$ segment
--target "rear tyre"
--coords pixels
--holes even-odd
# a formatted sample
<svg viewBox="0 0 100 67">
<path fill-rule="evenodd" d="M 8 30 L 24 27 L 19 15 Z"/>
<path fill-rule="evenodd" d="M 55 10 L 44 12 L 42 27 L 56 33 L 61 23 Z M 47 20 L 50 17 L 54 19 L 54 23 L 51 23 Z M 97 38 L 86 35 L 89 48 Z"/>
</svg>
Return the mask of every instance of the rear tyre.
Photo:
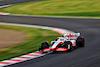
<svg viewBox="0 0 100 67">
<path fill-rule="evenodd" d="M 77 46 L 80 47 L 84 47 L 85 43 L 84 37 L 80 36 L 79 36 L 76 41 Z"/>
</svg>

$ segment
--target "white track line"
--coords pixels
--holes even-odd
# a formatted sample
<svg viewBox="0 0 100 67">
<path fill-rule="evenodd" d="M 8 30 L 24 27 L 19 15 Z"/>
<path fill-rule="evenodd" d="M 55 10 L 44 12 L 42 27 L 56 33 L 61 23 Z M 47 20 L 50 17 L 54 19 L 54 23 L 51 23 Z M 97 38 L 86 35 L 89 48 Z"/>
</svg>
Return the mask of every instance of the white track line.
<svg viewBox="0 0 100 67">
<path fill-rule="evenodd" d="M 10 23 L 4 22 L 0 22 L 0 24 L 11 25 L 19 26 L 32 27 L 40 28 L 45 29 L 53 29 L 54 32 L 57 28 L 58 29 L 64 30 L 68 32 L 73 33 L 73 31 L 68 30 L 60 28 L 51 27 L 43 26 L 36 25 L 32 25 L 20 24 Z M 63 31 L 61 34 L 64 33 Z"/>
<path fill-rule="evenodd" d="M 29 15 L 17 14 L 11 14 L 9 15 L 16 16 L 23 16 L 36 17 L 40 17 L 53 18 L 67 18 L 80 19 L 100 19 L 100 17 L 86 17 L 74 16 L 76 17 L 70 16 L 54 16 L 42 15 Z"/>
<path fill-rule="evenodd" d="M 0 6 L 0 8 L 11 6 L 11 4 L 8 5 Z"/>
</svg>

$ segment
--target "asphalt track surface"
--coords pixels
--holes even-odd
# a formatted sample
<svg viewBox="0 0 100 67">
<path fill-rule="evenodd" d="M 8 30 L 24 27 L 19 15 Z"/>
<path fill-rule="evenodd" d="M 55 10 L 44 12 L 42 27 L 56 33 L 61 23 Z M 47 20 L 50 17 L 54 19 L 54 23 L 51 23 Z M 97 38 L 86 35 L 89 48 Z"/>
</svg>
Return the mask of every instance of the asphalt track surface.
<svg viewBox="0 0 100 67">
<path fill-rule="evenodd" d="M 0 0 L 0 6 L 12 4 L 14 4 L 26 2 L 33 1 L 37 1 L 35 0 Z"/>
<path fill-rule="evenodd" d="M 7 67 L 100 67 L 100 19 L 86 19 L 70 18 L 58 18 L 42 17 L 37 17 L 21 16 L 15 16 L 9 15 L 7 16 L 0 16 L 0 22 L 15 23 L 23 24 L 38 25 L 49 26 L 53 27 L 57 27 L 71 30 L 75 32 L 80 32 L 85 38 L 85 47 L 81 48 L 78 48 L 74 50 L 71 52 L 62 52 L 54 54 L 50 54 L 43 57 L 42 57 L 21 63 L 15 64 Z"/>
</svg>

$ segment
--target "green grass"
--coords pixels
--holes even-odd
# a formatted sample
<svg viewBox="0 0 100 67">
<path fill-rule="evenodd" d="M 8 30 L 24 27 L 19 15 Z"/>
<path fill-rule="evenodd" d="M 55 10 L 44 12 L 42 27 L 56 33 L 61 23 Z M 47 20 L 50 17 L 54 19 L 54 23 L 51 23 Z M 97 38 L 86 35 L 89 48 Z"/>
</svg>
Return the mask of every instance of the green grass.
<svg viewBox="0 0 100 67">
<path fill-rule="evenodd" d="M 36 15 L 49 15 L 64 16 L 87 16 L 96 17 L 100 17 L 100 0 L 39 0 L 37 1 L 22 3 L 10 6 L 6 8 L 1 8 L 0 11 L 4 12 L 8 12 L 12 14 L 21 14 Z"/>
<path fill-rule="evenodd" d="M 53 39 L 54 39 L 59 36 L 59 34 L 50 30 L 38 28 L 24 27 L 18 26 L 4 25 L 0 25 L 0 29 L 7 29 L 19 31 L 24 32 L 27 36 L 26 40 L 23 41 L 19 43 L 9 47 L 0 49 L 0 61 L 12 58 L 12 57 L 16 57 L 24 54 L 28 54 L 26 53 L 37 51 L 39 47 L 43 41 L 49 41 L 49 42 Z"/>
</svg>

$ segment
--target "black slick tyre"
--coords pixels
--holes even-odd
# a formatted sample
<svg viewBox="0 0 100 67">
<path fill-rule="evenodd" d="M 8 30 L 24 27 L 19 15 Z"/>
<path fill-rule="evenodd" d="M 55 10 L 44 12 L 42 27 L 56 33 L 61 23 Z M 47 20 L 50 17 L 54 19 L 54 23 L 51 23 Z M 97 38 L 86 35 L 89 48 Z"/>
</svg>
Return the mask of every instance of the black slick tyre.
<svg viewBox="0 0 100 67">
<path fill-rule="evenodd" d="M 49 44 L 47 42 L 43 42 L 39 48 L 39 51 L 44 49 L 45 48 L 49 48 Z"/>
<path fill-rule="evenodd" d="M 76 41 L 77 46 L 80 47 L 84 47 L 85 43 L 84 37 L 80 36 L 79 36 Z"/>
</svg>

